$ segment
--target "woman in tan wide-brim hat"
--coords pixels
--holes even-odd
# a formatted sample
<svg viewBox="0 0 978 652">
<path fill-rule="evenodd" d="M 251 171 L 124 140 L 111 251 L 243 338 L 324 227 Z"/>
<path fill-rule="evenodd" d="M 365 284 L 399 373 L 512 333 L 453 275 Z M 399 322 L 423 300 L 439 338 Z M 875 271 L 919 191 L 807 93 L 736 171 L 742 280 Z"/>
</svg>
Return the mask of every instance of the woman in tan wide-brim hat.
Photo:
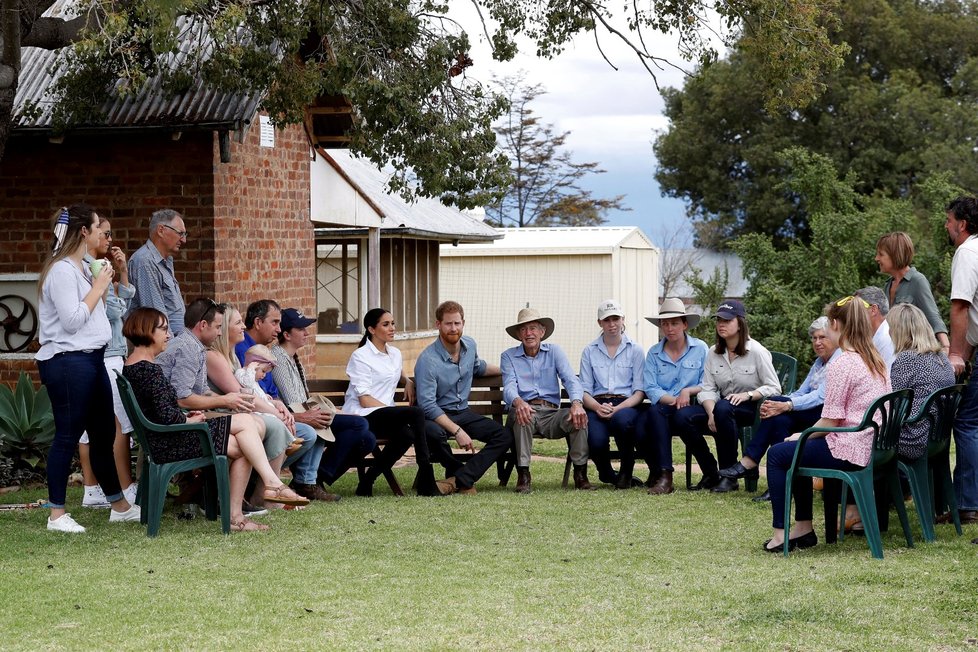
<svg viewBox="0 0 978 652">
<path fill-rule="evenodd" d="M 639 430 L 637 446 L 640 455 L 644 456 L 650 468 L 649 493 L 653 495 L 673 493 L 672 437 L 675 427 L 674 419 L 677 411 L 688 406 L 701 387 L 704 364 L 708 349 L 706 343 L 688 334 L 688 329 L 699 324 L 700 315 L 689 312 L 679 298 L 667 298 L 662 304 L 657 315 L 645 318 L 659 329 L 660 341 L 649 350 L 645 360 L 643 375 L 645 392 L 651 403 L 647 416 L 647 428 Z"/>
</svg>

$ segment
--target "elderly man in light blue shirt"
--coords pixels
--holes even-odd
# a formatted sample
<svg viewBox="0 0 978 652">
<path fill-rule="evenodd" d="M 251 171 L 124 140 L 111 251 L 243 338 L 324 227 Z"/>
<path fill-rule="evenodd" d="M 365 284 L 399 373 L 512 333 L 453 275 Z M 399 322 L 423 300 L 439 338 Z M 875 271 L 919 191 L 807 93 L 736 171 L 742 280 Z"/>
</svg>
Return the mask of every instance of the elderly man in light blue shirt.
<svg viewBox="0 0 978 652">
<path fill-rule="evenodd" d="M 583 389 L 560 346 L 543 343 L 555 331 L 552 318 L 541 316 L 536 309 L 526 308 L 520 311 L 516 323 L 506 329 L 507 333 L 522 343 L 503 352 L 501 358 L 504 400 L 510 409 L 508 423 L 512 424 L 515 439 L 518 479 L 515 491 L 528 494 L 532 488 L 529 468 L 532 452 L 532 440 L 535 435 L 548 439 L 567 438 L 574 471 L 575 488 L 582 490 L 593 490 L 587 478 L 587 417 L 583 407 Z M 571 408 L 560 409 L 560 382 L 564 385 L 571 400 Z"/>
</svg>

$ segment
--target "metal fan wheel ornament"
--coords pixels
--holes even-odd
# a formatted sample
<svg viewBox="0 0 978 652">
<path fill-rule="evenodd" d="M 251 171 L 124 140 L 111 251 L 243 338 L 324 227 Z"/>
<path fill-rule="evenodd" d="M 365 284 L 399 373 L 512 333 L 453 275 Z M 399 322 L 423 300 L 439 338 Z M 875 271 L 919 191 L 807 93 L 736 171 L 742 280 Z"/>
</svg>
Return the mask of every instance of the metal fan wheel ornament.
<svg viewBox="0 0 978 652">
<path fill-rule="evenodd" d="M 38 319 L 37 314 L 32 304 L 22 296 L 12 294 L 0 296 L 0 323 L 3 329 L 3 337 L 0 343 L 0 353 L 12 353 L 21 351 L 27 348 L 36 337 L 38 326 Z"/>
</svg>

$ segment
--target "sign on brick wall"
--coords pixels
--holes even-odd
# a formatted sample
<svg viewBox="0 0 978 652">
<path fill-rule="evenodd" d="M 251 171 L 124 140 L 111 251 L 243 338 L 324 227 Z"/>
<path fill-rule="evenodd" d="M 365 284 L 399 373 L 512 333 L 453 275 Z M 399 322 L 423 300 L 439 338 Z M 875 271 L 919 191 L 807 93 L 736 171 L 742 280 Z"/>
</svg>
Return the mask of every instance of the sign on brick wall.
<svg viewBox="0 0 978 652">
<path fill-rule="evenodd" d="M 275 129 L 269 117 L 264 115 L 259 116 L 260 128 L 260 146 L 274 148 L 275 146 Z"/>
</svg>

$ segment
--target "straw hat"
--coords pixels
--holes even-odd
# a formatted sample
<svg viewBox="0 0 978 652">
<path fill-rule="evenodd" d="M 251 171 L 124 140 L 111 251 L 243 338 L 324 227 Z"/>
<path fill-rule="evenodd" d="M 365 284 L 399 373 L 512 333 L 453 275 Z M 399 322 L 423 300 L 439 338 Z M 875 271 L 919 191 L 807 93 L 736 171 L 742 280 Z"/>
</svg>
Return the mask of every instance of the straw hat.
<svg viewBox="0 0 978 652">
<path fill-rule="evenodd" d="M 687 312 L 686 307 L 680 298 L 668 298 L 663 301 L 660 307 L 658 315 L 645 318 L 650 322 L 658 327 L 662 319 L 681 318 L 686 317 L 689 328 L 693 328 L 701 321 L 701 316 L 697 314 Z"/>
<path fill-rule="evenodd" d="M 520 327 L 525 324 L 532 322 L 538 322 L 543 325 L 545 332 L 541 340 L 545 340 L 551 336 L 555 328 L 554 322 L 551 318 L 542 316 L 536 309 L 527 307 L 519 311 L 516 323 L 506 328 L 506 331 L 513 339 L 520 340 L 518 333 Z"/>
</svg>

